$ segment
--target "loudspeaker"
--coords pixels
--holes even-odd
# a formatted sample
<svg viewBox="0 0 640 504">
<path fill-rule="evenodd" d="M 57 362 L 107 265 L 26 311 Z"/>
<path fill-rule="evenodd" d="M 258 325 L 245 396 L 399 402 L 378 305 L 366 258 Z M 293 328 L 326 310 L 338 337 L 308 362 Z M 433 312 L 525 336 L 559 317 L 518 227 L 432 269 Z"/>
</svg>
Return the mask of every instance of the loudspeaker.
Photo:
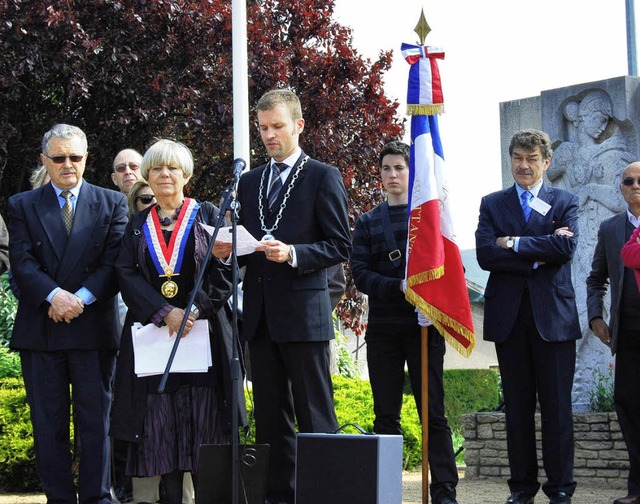
<svg viewBox="0 0 640 504">
<path fill-rule="evenodd" d="M 231 504 L 231 486 L 232 474 L 231 445 L 200 445 L 200 458 L 195 497 L 196 504 Z M 238 502 L 244 504 L 264 504 L 266 495 L 269 445 L 240 445 L 238 451 L 239 466 L 238 479 Z"/>
<path fill-rule="evenodd" d="M 296 504 L 356 503 L 361 504 L 402 504 L 402 448 L 403 438 L 399 435 L 365 435 L 301 433 L 297 435 L 296 490 Z"/>
</svg>

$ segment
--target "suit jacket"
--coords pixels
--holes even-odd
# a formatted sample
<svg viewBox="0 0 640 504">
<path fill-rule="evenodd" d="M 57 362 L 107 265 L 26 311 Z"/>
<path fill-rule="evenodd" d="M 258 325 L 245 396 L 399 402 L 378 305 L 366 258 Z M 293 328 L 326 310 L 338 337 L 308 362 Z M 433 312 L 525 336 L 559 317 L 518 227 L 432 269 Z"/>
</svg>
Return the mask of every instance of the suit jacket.
<svg viewBox="0 0 640 504">
<path fill-rule="evenodd" d="M 255 336 L 264 306 L 270 337 L 277 342 L 330 340 L 334 336 L 328 287 L 327 268 L 348 259 L 351 245 L 348 217 L 347 196 L 340 172 L 334 167 L 309 159 L 301 170 L 292 190 L 278 227 L 273 233 L 276 239 L 294 246 L 297 259 L 297 269 L 286 263 L 278 264 L 266 260 L 264 253 L 255 253 L 239 258 L 246 270 L 243 282 L 243 322 L 242 331 L 244 339 L 249 340 Z M 241 204 L 239 221 L 258 241 L 265 233 L 261 228 L 258 205 L 262 201 L 267 228 L 271 227 L 289 184 L 297 168 L 306 156 L 303 152 L 291 172 L 274 204 L 275 211 L 269 214 L 266 197 L 268 177 L 266 172 L 262 194 L 260 194 L 261 176 L 269 164 L 261 166 L 242 175 L 238 187 L 238 200 Z"/>
<path fill-rule="evenodd" d="M 523 294 L 528 289 L 537 329 L 544 340 L 554 342 L 580 339 L 581 335 L 571 276 L 571 261 L 576 247 L 578 236 L 577 217 L 578 197 L 565 191 L 543 183 L 538 197 L 552 206 L 544 216 L 534 210 L 528 222 L 524 218 L 515 186 L 486 196 L 481 200 L 479 222 L 476 234 L 476 252 L 480 268 L 491 272 L 485 291 L 484 340 L 502 342 L 508 338 L 516 321 Z M 504 236 L 520 236 L 518 252 L 496 246 L 496 238 Z M 575 234 L 572 238 L 553 234 L 555 229 L 566 226 Z M 534 269 L 535 262 L 544 262 Z"/>
<path fill-rule="evenodd" d="M 120 341 L 117 331 L 116 302 L 117 285 L 115 266 L 121 239 L 127 220 L 127 204 L 125 196 L 115 191 L 98 187 L 84 181 L 79 192 L 71 232 L 68 237 L 62 218 L 58 199 L 51 184 L 12 196 L 9 200 L 10 257 L 13 277 L 20 292 L 20 300 L 10 344 L 11 348 L 44 351 L 75 349 L 91 350 L 102 349 L 116 349 Z M 49 304 L 45 299 L 55 287 L 60 287 L 73 293 L 84 285 L 96 298 L 95 302 L 85 306 L 84 312 L 70 323 L 56 323 L 48 317 Z"/>
<path fill-rule="evenodd" d="M 611 341 L 610 347 L 613 355 L 617 348 L 617 345 L 620 319 L 619 319 L 624 277 L 624 267 L 621 257 L 621 252 L 626 240 L 626 227 L 628 219 L 626 210 L 603 221 L 599 227 L 597 243 L 594 252 L 591 271 L 586 281 L 587 291 L 587 301 L 588 321 L 591 322 L 595 318 L 599 317 L 604 319 L 604 298 L 609 287 L 611 288 L 611 300 L 609 326 Z"/>
</svg>

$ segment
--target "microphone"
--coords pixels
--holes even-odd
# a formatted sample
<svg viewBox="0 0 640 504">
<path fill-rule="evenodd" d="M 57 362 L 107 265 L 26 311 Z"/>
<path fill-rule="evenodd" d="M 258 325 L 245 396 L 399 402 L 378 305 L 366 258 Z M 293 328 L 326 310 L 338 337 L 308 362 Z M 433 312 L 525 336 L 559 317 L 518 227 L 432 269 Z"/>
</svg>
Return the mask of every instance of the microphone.
<svg viewBox="0 0 640 504">
<path fill-rule="evenodd" d="M 234 178 L 239 177 L 243 171 L 246 167 L 246 163 L 243 159 L 239 158 L 237 158 L 233 161 L 234 173 Z"/>
</svg>

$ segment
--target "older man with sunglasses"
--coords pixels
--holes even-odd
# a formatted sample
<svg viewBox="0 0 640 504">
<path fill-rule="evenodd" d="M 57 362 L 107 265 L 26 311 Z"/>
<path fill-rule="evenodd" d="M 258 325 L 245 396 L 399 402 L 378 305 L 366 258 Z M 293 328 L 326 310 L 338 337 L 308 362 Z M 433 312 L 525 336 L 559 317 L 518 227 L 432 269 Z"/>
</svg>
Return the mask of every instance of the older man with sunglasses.
<svg viewBox="0 0 640 504">
<path fill-rule="evenodd" d="M 587 304 L 589 325 L 594 334 L 616 357 L 614 393 L 614 404 L 629 457 L 628 496 L 615 499 L 614 504 L 640 504 L 640 403 L 637 396 L 640 385 L 640 371 L 638 365 L 640 357 L 640 294 L 634 276 L 634 270 L 624 265 L 625 245 L 640 224 L 640 162 L 634 162 L 627 166 L 621 176 L 620 190 L 628 206 L 626 210 L 603 221 L 600 226 L 592 263 L 592 269 L 587 279 Z M 605 295 L 610 289 L 610 306 L 605 310 Z M 605 320 L 606 311 L 609 316 L 608 324 Z"/>
<path fill-rule="evenodd" d="M 113 162 L 113 170 L 111 177 L 113 182 L 123 194 L 128 195 L 134 183 L 142 178 L 140 172 L 140 168 L 142 157 L 140 153 L 133 149 L 124 149 L 117 154 Z"/>
<path fill-rule="evenodd" d="M 127 219 L 126 198 L 120 193 L 95 186 L 82 179 L 88 154 L 86 137 L 82 129 L 59 123 L 43 136 L 41 160 L 52 182 L 35 189 L 13 195 L 8 201 L 9 249 L 13 278 L 20 292 L 20 300 L 10 344 L 11 348 L 19 351 L 33 429 L 36 466 L 48 502 L 63 504 L 89 503 L 110 504 L 109 479 L 110 448 L 108 435 L 112 380 L 119 339 L 116 320 L 116 285 L 115 264 Z M 81 445 L 78 486 L 74 479 L 70 449 L 70 408 L 73 404 L 75 429 Z"/>
</svg>

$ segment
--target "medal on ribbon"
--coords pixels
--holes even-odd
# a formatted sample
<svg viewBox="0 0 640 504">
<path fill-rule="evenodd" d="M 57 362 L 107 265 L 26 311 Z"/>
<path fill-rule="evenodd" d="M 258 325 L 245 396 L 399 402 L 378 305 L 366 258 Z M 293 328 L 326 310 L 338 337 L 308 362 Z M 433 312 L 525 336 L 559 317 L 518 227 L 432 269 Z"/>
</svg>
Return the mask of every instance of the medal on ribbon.
<svg viewBox="0 0 640 504">
<path fill-rule="evenodd" d="M 151 258 L 160 277 L 166 277 L 166 281 L 162 285 L 160 290 L 163 296 L 169 299 L 175 297 L 178 292 L 178 286 L 172 277 L 179 275 L 190 230 L 193 225 L 200 204 L 190 198 L 186 198 L 178 217 L 168 245 L 165 242 L 160 224 L 156 206 L 152 207 L 142 227 L 148 247 Z"/>
</svg>

